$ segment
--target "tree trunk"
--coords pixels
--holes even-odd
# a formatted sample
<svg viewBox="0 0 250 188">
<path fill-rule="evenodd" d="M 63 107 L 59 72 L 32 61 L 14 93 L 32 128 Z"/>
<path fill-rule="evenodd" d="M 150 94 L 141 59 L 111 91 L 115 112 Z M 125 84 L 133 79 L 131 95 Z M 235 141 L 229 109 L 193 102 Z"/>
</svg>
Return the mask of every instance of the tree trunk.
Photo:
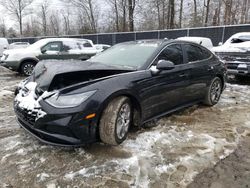
<svg viewBox="0 0 250 188">
<path fill-rule="evenodd" d="M 225 8 L 224 21 L 224 25 L 228 25 L 230 23 L 231 17 L 231 12 L 232 4 L 232 0 L 228 0 L 224 1 L 225 3 Z"/>
<path fill-rule="evenodd" d="M 134 31 L 134 12 L 135 4 L 135 0 L 128 0 L 128 5 L 129 19 L 129 31 Z"/>
<path fill-rule="evenodd" d="M 18 0 L 18 6 L 19 18 L 19 22 L 20 36 L 24 35 L 23 34 L 22 23 L 22 11 L 21 4 L 21 0 Z"/>
<path fill-rule="evenodd" d="M 156 0 L 156 7 L 157 11 L 158 23 L 158 28 L 159 30 L 162 29 L 161 24 L 161 20 L 160 9 L 160 5 L 159 0 Z"/>
<path fill-rule="evenodd" d="M 206 6 L 206 10 L 205 21 L 204 26 L 207 27 L 208 25 L 208 21 L 210 6 L 210 0 L 207 0 Z"/>
<path fill-rule="evenodd" d="M 126 0 L 124 0 L 122 1 L 123 9 L 123 31 L 127 31 L 126 26 Z"/>
<path fill-rule="evenodd" d="M 180 5 L 179 18 L 179 27 L 182 28 L 182 23 L 183 9 L 183 0 L 180 0 Z"/>
<path fill-rule="evenodd" d="M 195 0 L 193 0 L 194 4 L 194 11 L 193 22 L 193 26 L 196 26 L 197 24 L 197 1 Z"/>
<path fill-rule="evenodd" d="M 96 26 L 97 28 L 97 26 L 94 15 L 92 3 L 92 0 L 88 0 L 89 7 L 91 20 L 90 19 L 91 23 L 92 29 L 95 34 L 97 31 Z"/>
<path fill-rule="evenodd" d="M 170 13 L 170 15 L 169 28 L 172 29 L 174 28 L 174 24 L 175 14 L 175 0 L 169 0 L 169 4 L 170 8 L 169 7 Z"/>
<path fill-rule="evenodd" d="M 116 25 L 116 31 L 119 32 L 119 15 L 118 11 L 117 0 L 114 0 L 115 13 L 115 17 L 116 21 L 115 19 Z"/>
</svg>

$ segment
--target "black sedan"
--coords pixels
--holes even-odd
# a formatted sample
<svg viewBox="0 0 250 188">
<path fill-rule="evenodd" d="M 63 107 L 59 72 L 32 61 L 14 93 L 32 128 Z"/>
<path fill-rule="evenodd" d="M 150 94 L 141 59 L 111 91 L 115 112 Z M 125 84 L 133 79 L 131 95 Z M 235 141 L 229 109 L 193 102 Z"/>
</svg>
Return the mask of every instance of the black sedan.
<svg viewBox="0 0 250 188">
<path fill-rule="evenodd" d="M 198 103 L 203 103 L 212 107 L 218 102 L 225 85 L 226 69 L 223 63 L 211 52 L 198 44 L 174 40 L 145 40 L 118 44 L 84 62 L 78 61 L 44 61 L 39 63 L 30 77 L 21 83 L 16 91 L 16 96 L 14 102 L 14 107 L 18 121 L 23 128 L 42 141 L 50 144 L 63 145 L 81 145 L 101 140 L 102 142 L 113 145 L 118 145 L 126 139 L 130 126 L 140 126 L 149 121 L 185 107 Z"/>
</svg>

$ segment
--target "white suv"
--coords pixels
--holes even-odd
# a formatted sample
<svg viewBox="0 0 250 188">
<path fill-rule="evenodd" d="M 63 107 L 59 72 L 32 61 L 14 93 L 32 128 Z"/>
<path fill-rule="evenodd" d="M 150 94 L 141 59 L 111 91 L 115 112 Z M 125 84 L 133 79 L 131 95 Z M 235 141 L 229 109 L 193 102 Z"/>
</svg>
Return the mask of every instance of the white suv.
<svg viewBox="0 0 250 188">
<path fill-rule="evenodd" d="M 24 49 L 16 49 L 8 50 L 4 51 L 3 55 L 1 59 L 1 65 L 15 71 L 21 72 L 23 74 L 27 76 L 31 74 L 33 70 L 35 65 L 41 60 L 50 59 L 60 59 L 62 60 L 67 59 L 71 59 L 86 60 L 97 53 L 98 51 L 94 46 L 91 40 L 84 39 L 68 38 L 49 38 L 47 39 L 42 39 Z"/>
</svg>

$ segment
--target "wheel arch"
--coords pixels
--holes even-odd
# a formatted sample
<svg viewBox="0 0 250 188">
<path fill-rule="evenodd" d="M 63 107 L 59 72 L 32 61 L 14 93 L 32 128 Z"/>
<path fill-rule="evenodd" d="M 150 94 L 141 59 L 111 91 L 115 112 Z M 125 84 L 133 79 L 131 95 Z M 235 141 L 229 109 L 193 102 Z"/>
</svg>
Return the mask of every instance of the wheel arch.
<svg viewBox="0 0 250 188">
<path fill-rule="evenodd" d="M 34 62 L 32 63 L 36 64 L 40 61 L 38 59 L 34 58 L 26 58 L 21 60 L 18 68 L 18 72 L 22 71 L 21 70 L 22 65 L 27 62 Z"/>
<path fill-rule="evenodd" d="M 142 110 L 141 105 L 138 98 L 132 93 L 128 91 L 124 90 L 123 91 L 119 91 L 114 93 L 107 97 L 101 106 L 99 110 L 98 125 L 99 125 L 100 120 L 102 116 L 102 114 L 105 109 L 111 101 L 118 97 L 125 96 L 123 97 L 128 97 L 130 99 L 133 109 L 133 115 L 132 122 L 134 126 L 140 126 L 142 114 Z"/>
<path fill-rule="evenodd" d="M 225 81 L 223 76 L 219 74 L 216 74 L 216 77 L 220 78 L 220 79 L 222 83 L 222 88 L 225 88 Z"/>
</svg>

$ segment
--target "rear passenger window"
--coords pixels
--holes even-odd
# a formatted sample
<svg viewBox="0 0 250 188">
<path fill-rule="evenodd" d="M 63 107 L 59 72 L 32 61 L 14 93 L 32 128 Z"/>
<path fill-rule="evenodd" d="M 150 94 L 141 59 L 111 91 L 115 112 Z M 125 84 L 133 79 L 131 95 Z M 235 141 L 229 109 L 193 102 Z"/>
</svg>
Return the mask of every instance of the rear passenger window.
<svg viewBox="0 0 250 188">
<path fill-rule="evenodd" d="M 68 51 L 73 50 L 77 50 L 81 49 L 77 43 L 73 41 L 64 41 L 63 44 L 63 50 L 67 52 Z"/>
<path fill-rule="evenodd" d="M 192 62 L 204 60 L 208 59 L 212 56 L 211 52 L 210 52 L 207 50 L 203 48 L 201 48 L 197 46 L 188 44 L 184 44 L 184 47 L 187 53 L 188 62 Z"/>
<path fill-rule="evenodd" d="M 87 42 L 82 45 L 85 47 L 92 47 L 92 45 L 88 42 Z"/>
<path fill-rule="evenodd" d="M 176 65 L 178 65 L 183 63 L 183 54 L 182 49 L 180 44 L 174 44 L 172 45 L 171 45 L 167 47 L 162 51 L 158 57 L 158 61 L 161 60 L 165 60 L 173 62 Z"/>
</svg>

